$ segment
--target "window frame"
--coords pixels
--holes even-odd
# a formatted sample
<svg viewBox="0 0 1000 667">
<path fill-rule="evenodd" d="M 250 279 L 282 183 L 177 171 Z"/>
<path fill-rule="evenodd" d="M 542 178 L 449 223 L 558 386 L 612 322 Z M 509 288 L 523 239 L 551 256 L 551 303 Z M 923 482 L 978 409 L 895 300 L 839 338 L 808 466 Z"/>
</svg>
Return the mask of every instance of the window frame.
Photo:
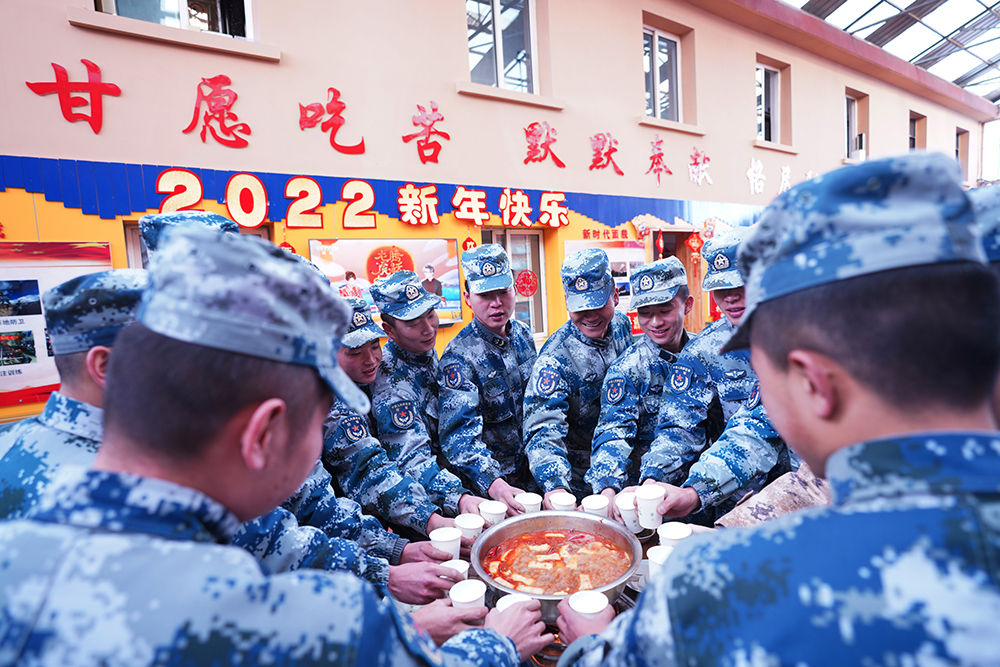
<svg viewBox="0 0 1000 667">
<path fill-rule="evenodd" d="M 540 304 L 540 315 L 541 319 L 539 332 L 532 330 L 532 335 L 537 344 L 542 345 L 549 335 L 549 323 L 548 318 L 546 277 L 545 236 L 543 230 L 531 229 L 520 229 L 494 228 L 482 230 L 482 243 L 496 243 L 502 246 L 509 256 L 513 254 L 511 248 L 511 235 L 529 237 L 537 237 L 539 265 L 536 272 L 540 284 L 533 297 L 522 297 L 514 287 L 515 301 L 515 308 L 518 301 L 531 301 L 537 297 Z M 522 322 L 531 329 L 531 322 Z"/>
<path fill-rule="evenodd" d="M 529 78 L 527 90 L 522 90 L 505 85 L 503 54 L 503 29 L 499 28 L 498 17 L 500 16 L 501 0 L 490 0 L 493 20 L 493 36 L 494 68 L 496 83 L 488 84 L 472 81 L 471 77 L 472 71 L 469 67 L 470 82 L 506 91 L 531 95 L 539 95 L 538 46 L 536 0 L 524 0 L 527 12 L 529 37 L 528 42 L 528 74 Z M 466 58 L 469 53 L 469 41 L 467 33 L 466 38 Z M 468 34 L 468 21 L 465 28 Z"/>
<path fill-rule="evenodd" d="M 176 28 L 187 31 L 191 31 L 203 34 L 211 34 L 220 35 L 237 39 L 252 40 L 254 33 L 252 6 L 254 0 L 235 0 L 242 3 L 244 11 L 244 35 L 235 35 L 223 31 L 222 20 L 222 0 L 210 0 L 217 4 L 220 13 L 219 22 L 219 30 L 203 30 L 191 27 L 188 12 L 181 10 L 178 17 L 180 25 L 175 26 L 149 21 L 145 22 L 170 28 Z M 96 11 L 116 16 L 121 16 L 118 12 L 117 4 L 118 0 L 94 0 L 94 7 Z M 188 8 L 188 0 L 177 0 L 184 3 L 184 8 Z"/>
<path fill-rule="evenodd" d="M 776 143 L 782 143 L 781 128 L 782 119 L 781 114 L 782 90 L 781 77 L 782 73 L 779 68 L 757 61 L 755 65 L 755 110 L 756 138 L 761 141 Z M 764 72 L 763 91 L 761 95 L 763 101 L 759 105 L 757 101 L 757 74 L 760 70 Z M 766 136 L 766 108 L 770 101 L 770 137 Z M 769 89 L 771 94 L 767 95 Z M 770 89 L 768 85 L 770 81 Z"/>
<path fill-rule="evenodd" d="M 679 35 L 662 30 L 650 25 L 646 24 L 643 27 L 643 37 L 649 36 L 653 37 L 652 47 L 650 55 L 651 59 L 652 83 L 653 90 L 650 94 L 653 115 L 649 114 L 650 108 L 646 107 L 646 117 L 661 120 L 680 123 L 684 123 L 683 104 L 683 87 L 682 39 Z M 658 43 L 661 38 L 674 43 L 673 79 L 671 83 L 672 108 L 675 112 L 675 118 L 664 118 L 658 115 L 659 111 L 659 92 L 660 80 L 655 67 L 658 50 Z M 644 93 L 649 93 L 645 88 L 647 82 L 644 77 Z M 646 64 L 644 57 L 644 69 Z"/>
</svg>

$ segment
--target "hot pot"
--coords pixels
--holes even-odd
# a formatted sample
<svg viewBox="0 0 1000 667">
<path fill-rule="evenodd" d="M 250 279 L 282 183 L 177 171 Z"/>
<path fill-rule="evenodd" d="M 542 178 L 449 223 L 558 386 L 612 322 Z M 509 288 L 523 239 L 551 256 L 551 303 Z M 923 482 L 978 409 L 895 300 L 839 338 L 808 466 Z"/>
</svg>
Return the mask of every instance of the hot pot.
<svg viewBox="0 0 1000 667">
<path fill-rule="evenodd" d="M 606 585 L 594 588 L 607 596 L 610 603 L 614 604 L 622 593 L 626 584 L 635 573 L 642 560 L 642 548 L 637 538 L 623 525 L 609 519 L 579 511 L 542 511 L 509 518 L 493 526 L 481 534 L 472 545 L 470 557 L 471 564 L 476 574 L 488 587 L 487 598 L 490 603 L 504 594 L 520 592 L 497 582 L 487 573 L 482 564 L 483 557 L 494 547 L 509 538 L 535 531 L 559 529 L 581 531 L 607 538 L 624 549 L 627 554 L 631 554 L 631 565 L 621 576 Z M 541 601 L 542 621 L 553 625 L 559 614 L 557 608 L 559 602 L 569 595 L 546 595 L 523 593 Z"/>
</svg>

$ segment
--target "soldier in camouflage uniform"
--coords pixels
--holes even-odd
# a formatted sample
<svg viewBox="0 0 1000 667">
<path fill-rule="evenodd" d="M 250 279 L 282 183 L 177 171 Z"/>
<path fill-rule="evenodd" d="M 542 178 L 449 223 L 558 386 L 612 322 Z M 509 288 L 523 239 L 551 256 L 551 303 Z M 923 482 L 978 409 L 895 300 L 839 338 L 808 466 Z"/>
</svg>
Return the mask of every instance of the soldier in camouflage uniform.
<svg viewBox="0 0 1000 667">
<path fill-rule="evenodd" d="M 1000 185 L 992 185 L 976 188 L 969 191 L 977 219 L 977 224 L 981 231 L 985 253 L 992 270 L 996 276 L 1000 279 Z M 998 381 L 993 400 L 994 412 L 996 420 L 1000 425 L 1000 377 Z"/>
<path fill-rule="evenodd" d="M 383 328 L 389 339 L 383 349 L 383 360 L 372 388 L 372 405 L 380 441 L 397 465 L 425 488 L 431 501 L 451 516 L 465 512 L 478 513 L 478 504 L 485 500 L 470 493 L 455 474 L 441 465 L 438 460 L 438 360 L 435 348 L 439 320 L 435 309 L 440 302 L 440 298 L 427 292 L 413 271 L 400 271 L 377 281 L 369 288 L 382 317 Z"/>
<path fill-rule="evenodd" d="M 93 470 L 71 477 L 47 494 L 32 519 L 0 523 L 0 610 L 7 623 L 0 640 L 0 663 L 63 664 L 272 664 L 517 664 L 520 650 L 526 658 L 552 637 L 538 635 L 538 608 L 486 616 L 485 629 L 467 631 L 447 641 L 441 651 L 385 598 L 350 574 L 306 571 L 269 575 L 245 551 L 226 545 L 241 523 L 267 511 L 298 488 L 318 459 L 322 444 L 322 423 L 333 391 L 363 413 L 367 401 L 336 366 L 335 348 L 348 311 L 325 280 L 266 241 L 195 228 L 171 230 L 150 268 L 150 283 L 134 324 L 118 334 L 108 370 L 104 437 Z"/>
<path fill-rule="evenodd" d="M 632 609 L 595 637 L 608 618 L 584 619 L 563 604 L 559 636 L 573 643 L 564 655 L 564 664 L 870 664 L 995 664 L 1000 653 L 1000 573 L 1000 439 L 989 406 L 1000 360 L 1000 288 L 987 267 L 958 165 L 944 155 L 913 153 L 843 168 L 791 188 L 764 210 L 758 230 L 741 246 L 739 260 L 747 275 L 748 312 L 728 347 L 750 345 L 769 416 L 780 433 L 816 473 L 830 480 L 834 506 L 800 511 L 752 528 L 734 528 L 693 537 L 678 545 Z"/>
<path fill-rule="evenodd" d="M 616 360 L 611 365 L 603 382 L 600 419 L 594 433 L 590 467 L 585 478 L 595 493 L 603 493 L 612 497 L 625 486 L 637 484 L 641 457 L 645 455 L 652 441 L 663 392 L 671 366 L 690 338 L 684 327 L 684 319 L 693 306 L 683 265 L 675 256 L 645 265 L 634 271 L 630 279 L 632 308 L 637 309 L 639 322 L 644 334 Z"/>
<path fill-rule="evenodd" d="M 606 253 L 598 249 L 587 249 L 566 257 L 560 269 L 569 318 L 544 344 L 533 367 L 524 398 L 524 447 L 531 473 L 545 495 L 545 506 L 551 508 L 548 497 L 557 490 L 568 490 L 579 499 L 589 494 L 583 477 L 590 466 L 591 443 L 600 412 L 601 385 L 608 368 L 632 343 L 631 325 L 627 316 L 615 310 L 618 300 Z"/>
<path fill-rule="evenodd" d="M 526 488 L 533 488 L 522 447 L 523 400 L 525 387 L 537 354 L 531 331 L 526 325 L 511 318 L 514 310 L 513 276 L 506 251 L 498 244 L 486 244 L 462 253 L 461 259 L 465 277 L 465 298 L 475 317 L 449 343 L 440 362 L 439 399 L 441 450 L 451 466 L 458 470 L 478 493 L 506 503 L 514 513 L 524 509 L 514 498 Z"/>
<path fill-rule="evenodd" d="M 653 442 L 641 463 L 639 479 L 678 484 L 684 480 L 688 469 L 702 451 L 720 436 L 728 420 L 748 398 L 757 381 L 746 350 L 742 350 L 721 354 L 718 349 L 728 339 L 743 316 L 744 304 L 744 285 L 735 263 L 737 248 L 747 229 L 738 229 L 712 238 L 705 244 L 702 254 L 707 261 L 708 267 L 702 286 L 723 312 L 724 317 L 706 327 L 681 353 L 671 368 L 668 391 L 664 391 Z"/>
<path fill-rule="evenodd" d="M 370 413 L 358 414 L 340 399 L 336 399 L 324 425 L 324 440 L 323 463 L 345 494 L 385 521 L 425 535 L 435 528 L 452 524 L 452 520 L 444 519 L 435 505 L 429 501 L 426 490 L 407 474 L 401 472 L 395 462 L 388 457 L 379 441 Z M 352 316 L 338 352 L 338 364 L 363 391 L 368 391 L 377 374 L 382 357 L 379 339 L 385 333 L 371 320 L 370 305 L 363 299 L 353 297 L 346 299 L 352 310 Z"/>
</svg>

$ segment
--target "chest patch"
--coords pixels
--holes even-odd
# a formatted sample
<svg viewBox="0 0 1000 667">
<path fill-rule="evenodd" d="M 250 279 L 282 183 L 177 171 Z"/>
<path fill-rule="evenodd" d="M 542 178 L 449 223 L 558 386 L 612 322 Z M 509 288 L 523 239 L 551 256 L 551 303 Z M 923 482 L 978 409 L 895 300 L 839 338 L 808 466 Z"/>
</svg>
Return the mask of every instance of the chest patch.
<svg viewBox="0 0 1000 667">
<path fill-rule="evenodd" d="M 612 378 L 607 382 L 606 400 L 611 404 L 616 404 L 624 397 L 624 386 L 625 382 L 623 378 Z"/>
<path fill-rule="evenodd" d="M 755 386 L 751 393 L 746 402 L 746 407 L 751 410 L 757 407 L 760 402 L 760 398 L 759 385 L 755 385 Z"/>
<path fill-rule="evenodd" d="M 547 369 L 541 369 L 536 382 L 536 391 L 541 395 L 549 395 L 554 391 L 558 383 L 559 375 L 555 371 Z"/>
<path fill-rule="evenodd" d="M 346 417 L 342 422 L 342 427 L 349 442 L 356 442 L 369 435 L 367 426 L 363 418 L 359 416 Z"/>
<path fill-rule="evenodd" d="M 744 377 L 746 375 L 746 371 L 741 369 L 736 369 L 730 370 L 724 373 L 725 378 L 731 380 L 737 380 Z"/>
<path fill-rule="evenodd" d="M 463 380 L 461 369 L 459 364 L 455 363 L 444 367 L 442 370 L 446 386 L 451 389 L 457 389 L 461 384 Z"/>
<path fill-rule="evenodd" d="M 669 382 L 672 390 L 677 393 L 686 391 L 690 386 L 692 375 L 692 370 L 687 367 L 679 365 L 674 365 L 671 369 Z"/>
<path fill-rule="evenodd" d="M 394 426 L 400 429 L 408 429 L 414 424 L 414 411 L 412 401 L 399 401 L 389 407 L 391 421 Z"/>
</svg>

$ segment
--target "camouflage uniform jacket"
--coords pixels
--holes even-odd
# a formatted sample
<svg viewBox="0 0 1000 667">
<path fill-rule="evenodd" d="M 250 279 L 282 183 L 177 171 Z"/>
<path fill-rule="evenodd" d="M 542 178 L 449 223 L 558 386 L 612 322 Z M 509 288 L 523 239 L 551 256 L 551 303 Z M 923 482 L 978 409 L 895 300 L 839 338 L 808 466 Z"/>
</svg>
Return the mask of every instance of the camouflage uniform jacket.
<svg viewBox="0 0 1000 667">
<path fill-rule="evenodd" d="M 95 406 L 68 397 L 58 392 L 52 392 L 39 415 L 15 423 L 0 434 L 0 510 L 0 518 L 19 518 L 36 505 L 43 490 L 48 486 L 56 472 L 63 465 L 89 465 L 96 453 L 102 437 L 103 429 L 102 423 L 103 411 Z"/>
<path fill-rule="evenodd" d="M 439 509 L 428 500 L 426 489 L 407 474 L 400 471 L 395 461 L 390 459 L 378 439 L 370 414 L 359 415 L 340 399 L 336 399 L 324 425 L 324 447 L 322 455 L 323 464 L 335 479 L 344 495 L 361 504 L 366 511 L 390 523 L 406 527 L 425 535 L 428 519 Z"/>
<path fill-rule="evenodd" d="M 508 321 L 507 338 L 496 335 L 475 318 L 448 344 L 440 363 L 439 400 L 441 449 L 448 462 L 466 477 L 480 496 L 486 497 L 491 483 L 501 477 L 514 486 L 523 486 L 527 474 L 522 447 L 523 400 L 525 387 L 537 356 L 535 344 L 530 331 L 523 323 L 514 320 Z"/>
<path fill-rule="evenodd" d="M 584 482 L 584 476 L 590 466 L 591 443 L 600 412 L 600 396 L 603 379 L 609 367 L 632 343 L 631 325 L 627 316 L 616 311 L 605 339 L 594 340 L 586 337 L 570 320 L 558 329 L 545 343 L 534 365 L 524 398 L 524 434 L 525 450 L 531 472 L 539 486 L 546 493 L 556 488 L 567 488 L 579 498 L 589 495 Z"/>
<path fill-rule="evenodd" d="M 642 594 L 636 608 L 619 616 L 600 637 L 581 638 L 568 650 L 565 663 L 641 665 L 705 664 L 722 665 L 759 664 L 995 664 L 1000 654 L 1000 570 L 1000 435 L 981 433 L 936 433 L 898 437 L 850 446 L 831 455 L 825 469 L 834 493 L 834 507 L 805 509 L 752 528 L 734 528 L 695 537 L 680 545 Z"/>
<path fill-rule="evenodd" d="M 585 478 L 595 494 L 609 487 L 619 492 L 623 487 L 637 484 L 641 458 L 648 450 L 654 435 L 664 385 L 668 378 L 671 365 L 676 361 L 677 355 L 659 346 L 644 334 L 616 360 L 610 366 L 603 382 L 600 418 L 594 433 L 590 466 Z M 682 350 L 690 339 L 686 330 L 681 339 Z"/>
<path fill-rule="evenodd" d="M 755 387 L 745 405 L 739 408 L 729 420 L 721 437 L 704 451 L 689 470 L 687 479 L 681 486 L 693 488 L 697 492 L 701 502 L 699 513 L 706 512 L 708 516 L 717 517 L 729 511 L 748 494 L 760 491 L 764 486 L 780 476 L 798 468 L 801 463 L 799 456 L 788 447 L 772 425 L 759 398 L 759 389 Z"/>
<path fill-rule="evenodd" d="M 0 664 L 121 665 L 210 664 L 347 664 L 370 665 L 423 664 L 516 664 L 517 656 L 512 642 L 489 630 L 476 630 L 453 637 L 440 649 L 406 617 L 397 612 L 391 598 L 380 598 L 370 586 L 346 573 L 307 571 L 269 575 L 244 551 L 226 544 L 239 525 L 237 518 L 217 502 L 192 489 L 159 480 L 91 470 L 44 504 L 34 519 L 0 524 L 0 613 L 6 621 L 0 637 Z"/>
<path fill-rule="evenodd" d="M 425 488 L 431 501 L 451 515 L 458 514 L 458 502 L 462 495 L 468 493 L 457 476 L 440 466 L 436 454 L 438 446 L 438 358 L 433 350 L 423 355 L 417 355 L 403 349 L 390 340 L 383 346 L 383 360 L 372 386 L 373 411 L 380 441 L 397 465 Z"/>
<path fill-rule="evenodd" d="M 653 442 L 641 465 L 640 480 L 650 479 L 675 484 L 682 482 L 688 469 L 702 451 L 720 436 L 727 421 L 748 398 L 756 383 L 756 375 L 750 366 L 748 350 L 739 350 L 720 355 L 717 350 L 733 335 L 734 327 L 723 318 L 707 326 L 681 353 L 671 368 L 668 385 L 670 390 L 664 392 Z"/>
</svg>

